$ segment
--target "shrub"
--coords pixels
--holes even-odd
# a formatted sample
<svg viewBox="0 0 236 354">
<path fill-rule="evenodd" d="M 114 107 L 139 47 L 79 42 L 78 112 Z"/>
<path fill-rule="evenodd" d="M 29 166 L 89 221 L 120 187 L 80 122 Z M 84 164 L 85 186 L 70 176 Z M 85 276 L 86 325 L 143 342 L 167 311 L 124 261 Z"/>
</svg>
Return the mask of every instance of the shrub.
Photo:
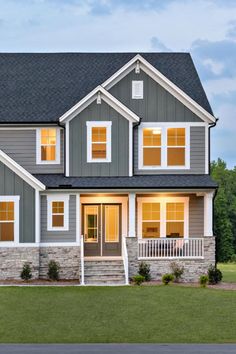
<svg viewBox="0 0 236 354">
<path fill-rule="evenodd" d="M 174 280 L 174 275 L 172 274 L 164 274 L 162 277 L 162 283 L 165 285 L 167 285 Z"/>
<path fill-rule="evenodd" d="M 200 282 L 201 287 L 205 288 L 207 283 L 208 283 L 209 280 L 207 275 L 201 275 L 199 279 L 199 284 Z"/>
<path fill-rule="evenodd" d="M 20 278 L 27 281 L 30 280 L 32 278 L 32 274 L 30 265 L 27 263 L 26 262 L 23 266 L 23 268 L 20 275 L 22 277 Z"/>
<path fill-rule="evenodd" d="M 179 265 L 177 262 L 172 262 L 170 266 L 172 271 L 173 276 L 174 275 L 176 283 L 177 281 L 178 283 L 181 278 L 184 272 L 184 267 Z"/>
<path fill-rule="evenodd" d="M 59 280 L 59 274 L 60 266 L 56 261 L 52 260 L 51 260 L 48 265 L 48 272 L 47 274 L 49 279 L 52 280 Z"/>
<path fill-rule="evenodd" d="M 138 274 L 134 276 L 133 279 L 133 280 L 136 285 L 141 285 L 145 279 L 145 277 L 139 274 Z"/>
<path fill-rule="evenodd" d="M 231 257 L 230 262 L 235 263 L 236 263 L 236 254 L 233 254 Z"/>
<path fill-rule="evenodd" d="M 149 265 L 146 263 L 142 261 L 139 265 L 139 272 L 138 270 L 139 275 L 142 275 L 145 279 L 145 281 L 149 281 L 151 280 L 150 269 L 150 265 Z"/>
<path fill-rule="evenodd" d="M 222 279 L 223 276 L 222 275 L 221 271 L 215 267 L 216 266 L 211 265 L 208 270 L 208 272 L 209 284 L 213 285 L 219 283 Z"/>
</svg>

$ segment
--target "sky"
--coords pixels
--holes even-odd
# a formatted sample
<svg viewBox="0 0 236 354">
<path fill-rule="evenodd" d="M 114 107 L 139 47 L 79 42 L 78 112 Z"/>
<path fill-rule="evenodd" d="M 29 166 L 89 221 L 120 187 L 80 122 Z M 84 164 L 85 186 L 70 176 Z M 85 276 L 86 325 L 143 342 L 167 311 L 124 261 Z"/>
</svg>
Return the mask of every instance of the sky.
<svg viewBox="0 0 236 354">
<path fill-rule="evenodd" d="M 229 169 L 236 165 L 236 0 L 0 0 L 0 52 L 107 52 L 133 52 L 190 52 L 196 66 L 214 113 L 219 119 L 217 126 L 212 131 L 211 159 L 215 161 L 219 157 L 225 160 Z"/>
</svg>

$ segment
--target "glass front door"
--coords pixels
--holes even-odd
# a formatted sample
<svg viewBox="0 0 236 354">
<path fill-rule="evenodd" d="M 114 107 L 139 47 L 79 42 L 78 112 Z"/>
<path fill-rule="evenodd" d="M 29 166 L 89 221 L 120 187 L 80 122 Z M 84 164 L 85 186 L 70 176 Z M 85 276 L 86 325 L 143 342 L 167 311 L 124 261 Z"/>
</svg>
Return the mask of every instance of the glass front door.
<svg viewBox="0 0 236 354">
<path fill-rule="evenodd" d="M 84 243 L 85 256 L 121 256 L 121 204 L 91 204 L 89 205 L 83 205 L 83 225 Z"/>
</svg>

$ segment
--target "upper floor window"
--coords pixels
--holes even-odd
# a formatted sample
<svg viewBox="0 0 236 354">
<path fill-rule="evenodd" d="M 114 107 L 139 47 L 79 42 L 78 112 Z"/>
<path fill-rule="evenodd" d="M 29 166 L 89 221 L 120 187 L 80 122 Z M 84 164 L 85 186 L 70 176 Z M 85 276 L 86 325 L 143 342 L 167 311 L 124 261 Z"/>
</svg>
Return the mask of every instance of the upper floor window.
<svg viewBox="0 0 236 354">
<path fill-rule="evenodd" d="M 19 237 L 19 196 L 0 196 L 0 242 L 17 242 Z"/>
<path fill-rule="evenodd" d="M 157 126 L 150 123 L 145 123 L 140 127 L 139 138 L 139 169 L 188 169 L 190 165 L 189 127 L 171 127 L 161 124 Z"/>
<path fill-rule="evenodd" d="M 87 162 L 111 162 L 111 129 L 112 121 L 101 121 L 99 122 L 87 122 Z"/>
<path fill-rule="evenodd" d="M 132 81 L 132 99 L 143 99 L 143 81 Z"/>
<path fill-rule="evenodd" d="M 60 195 L 56 196 L 49 196 L 47 197 L 48 205 L 48 230 L 51 231 L 64 231 L 69 229 L 68 225 L 69 209 L 69 196 L 67 195 L 58 196 Z"/>
<path fill-rule="evenodd" d="M 59 164 L 60 162 L 60 130 L 57 128 L 39 128 L 37 131 L 37 164 Z"/>
</svg>

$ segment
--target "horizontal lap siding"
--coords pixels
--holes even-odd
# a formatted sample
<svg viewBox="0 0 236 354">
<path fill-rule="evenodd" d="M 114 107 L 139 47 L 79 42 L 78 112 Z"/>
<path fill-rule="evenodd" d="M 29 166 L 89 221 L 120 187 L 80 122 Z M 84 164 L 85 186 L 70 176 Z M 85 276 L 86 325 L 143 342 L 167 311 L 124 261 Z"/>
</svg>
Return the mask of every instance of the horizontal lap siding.
<svg viewBox="0 0 236 354">
<path fill-rule="evenodd" d="M 200 197 L 192 196 L 190 197 L 189 206 L 189 231 L 190 237 L 203 237 L 204 235 L 204 197 Z"/>
<path fill-rule="evenodd" d="M 71 195 L 69 199 L 69 230 L 67 231 L 48 231 L 47 228 L 47 196 L 41 196 L 41 242 L 51 242 L 49 243 L 58 242 L 75 242 L 76 240 L 76 196 L 72 195 Z"/>
<path fill-rule="evenodd" d="M 165 169 L 157 170 L 144 170 L 138 169 L 138 130 L 136 127 L 134 130 L 134 168 L 135 174 L 155 174 L 153 175 L 160 174 L 205 174 L 205 127 L 190 127 L 190 170 L 163 170 Z"/>
<path fill-rule="evenodd" d="M 19 223 L 20 231 L 19 229 L 20 239 L 20 243 L 31 242 L 35 242 L 35 190 L 30 186 L 22 179 L 2 163 L 0 162 L 0 196 L 11 195 L 20 196 L 19 209 Z"/>
<path fill-rule="evenodd" d="M 64 169 L 64 132 L 62 129 L 60 134 L 61 150 L 60 152 L 61 156 L 61 163 L 58 165 L 52 164 L 36 165 L 36 129 L 28 130 L 16 130 L 12 129 L 10 130 L 0 130 L 0 148 L 14 160 L 31 173 L 63 173 Z"/>
</svg>

